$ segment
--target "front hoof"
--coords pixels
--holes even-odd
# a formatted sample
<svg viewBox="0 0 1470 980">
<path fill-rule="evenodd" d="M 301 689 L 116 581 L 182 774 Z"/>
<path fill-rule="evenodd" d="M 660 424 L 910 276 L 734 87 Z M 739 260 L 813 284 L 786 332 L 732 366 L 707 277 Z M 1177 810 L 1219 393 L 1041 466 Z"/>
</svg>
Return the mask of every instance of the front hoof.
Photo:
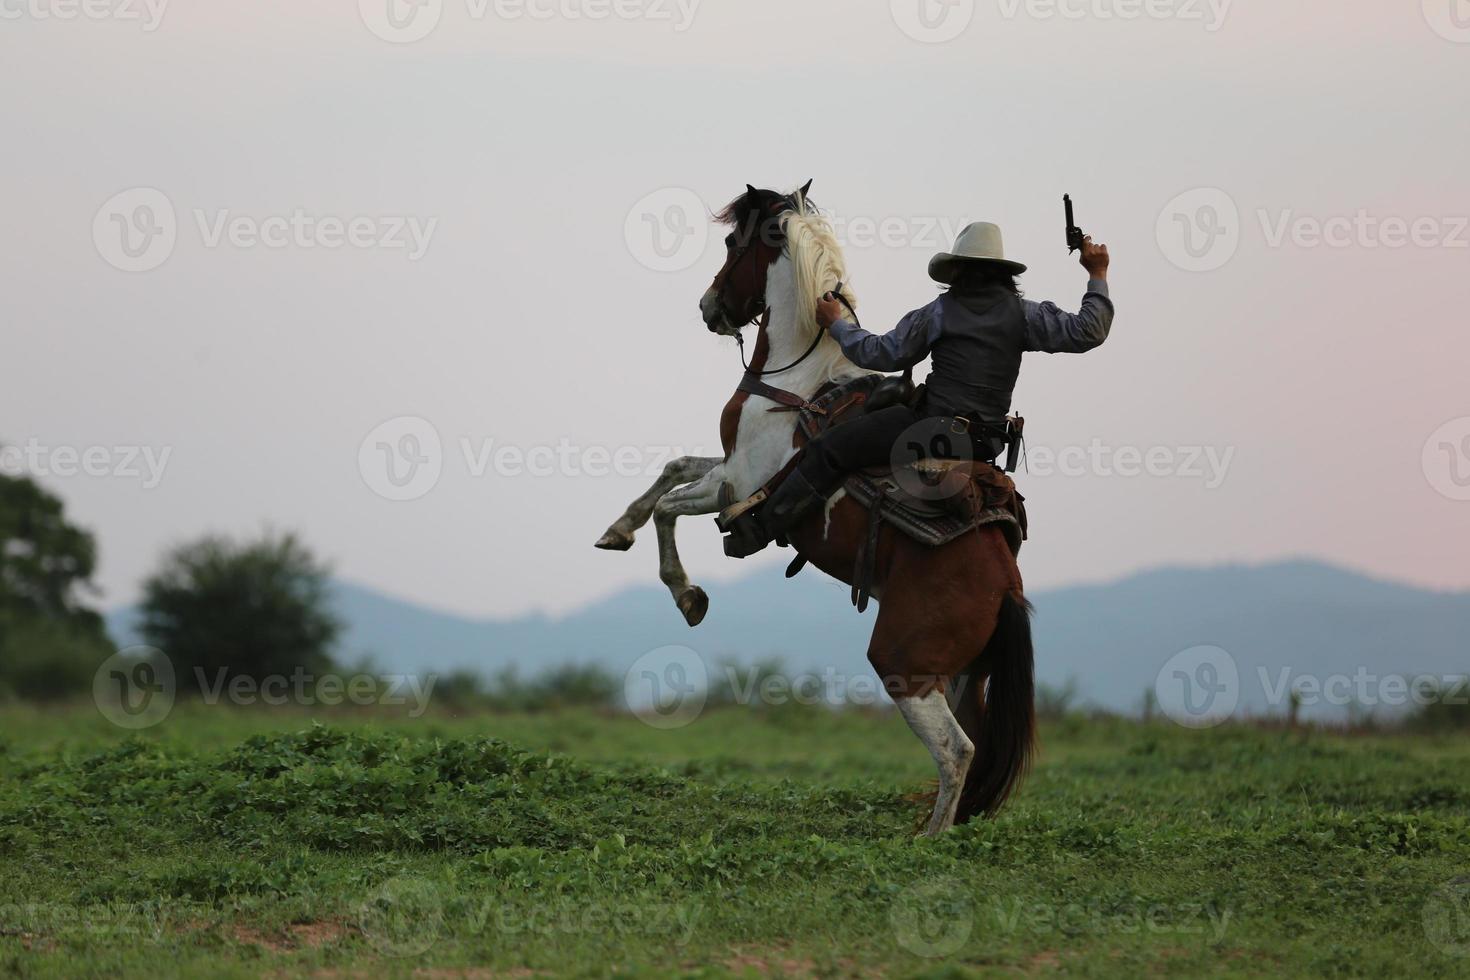
<svg viewBox="0 0 1470 980">
<path fill-rule="evenodd" d="M 621 532 L 614 529 L 610 529 L 596 542 L 595 547 L 602 550 L 617 551 L 628 551 L 634 545 L 634 535 Z"/>
<path fill-rule="evenodd" d="M 691 627 L 696 627 L 703 621 L 708 611 L 709 603 L 709 598 L 703 589 L 697 586 L 693 586 L 678 597 L 677 604 L 687 623 Z"/>
</svg>

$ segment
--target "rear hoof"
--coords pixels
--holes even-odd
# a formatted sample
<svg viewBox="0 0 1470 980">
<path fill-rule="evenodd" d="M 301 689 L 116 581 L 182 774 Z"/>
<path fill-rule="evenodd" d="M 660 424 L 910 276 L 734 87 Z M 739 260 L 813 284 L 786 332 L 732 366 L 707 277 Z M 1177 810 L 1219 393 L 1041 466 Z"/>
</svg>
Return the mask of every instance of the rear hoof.
<svg viewBox="0 0 1470 980">
<path fill-rule="evenodd" d="M 703 621 L 708 611 L 709 599 L 705 591 L 697 586 L 692 586 L 678 597 L 677 604 L 690 627 L 696 627 Z"/>
<path fill-rule="evenodd" d="M 634 534 L 626 534 L 610 528 L 596 543 L 595 547 L 602 550 L 617 551 L 628 551 L 634 545 Z"/>
</svg>

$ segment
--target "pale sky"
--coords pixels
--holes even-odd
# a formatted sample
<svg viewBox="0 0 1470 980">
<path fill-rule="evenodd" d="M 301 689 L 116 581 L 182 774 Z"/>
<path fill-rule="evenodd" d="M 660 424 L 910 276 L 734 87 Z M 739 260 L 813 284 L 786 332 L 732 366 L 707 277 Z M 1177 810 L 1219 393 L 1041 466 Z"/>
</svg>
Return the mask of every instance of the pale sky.
<svg viewBox="0 0 1470 980">
<path fill-rule="evenodd" d="M 1470 330 L 1467 84 L 1470 80 L 1470 4 L 1149 0 L 880 0 L 427 0 L 419 8 L 391 0 L 196 5 L 90 0 L 101 19 L 67 18 L 69 0 L 0 0 L 6 214 L 0 247 L 4 339 L 0 442 L 33 452 L 0 465 L 30 467 L 100 539 L 105 605 L 128 603 L 164 547 L 207 531 L 298 530 L 344 577 L 432 606 L 483 616 L 564 611 L 634 583 L 657 583 L 651 528 L 629 555 L 597 553 L 590 545 L 652 476 L 605 474 L 608 456 L 649 468 L 671 447 L 715 452 L 719 411 L 741 374 L 734 345 L 703 330 L 695 304 L 721 262 L 720 236 L 680 202 L 716 208 L 751 183 L 788 189 L 814 177 L 813 198 L 839 220 L 866 328 L 883 329 L 935 296 L 926 261 L 968 219 L 1000 222 L 1029 296 L 1076 308 L 1086 277 L 1064 250 L 1060 195 L 1073 194 L 1082 226 L 1111 247 L 1117 319 L 1109 343 L 1085 357 L 1028 357 L 1016 397 L 1036 453 L 1021 483 L 1034 531 L 1021 562 L 1031 588 L 1114 578 L 1146 567 L 1309 556 L 1432 587 L 1470 589 Z M 403 416 L 426 420 L 441 441 L 438 482 L 415 500 L 385 500 L 372 431 Z M 685 521 L 680 544 L 691 573 L 708 587 L 753 567 L 723 559 L 711 519 Z M 701 224 L 671 256 L 654 252 L 651 221 L 686 229 Z M 551 465 L 548 475 L 525 472 L 503 448 Z M 412 44 L 387 41 L 377 32 L 432 30 Z M 1153 453 L 1155 474 L 1125 472 Z"/>
</svg>

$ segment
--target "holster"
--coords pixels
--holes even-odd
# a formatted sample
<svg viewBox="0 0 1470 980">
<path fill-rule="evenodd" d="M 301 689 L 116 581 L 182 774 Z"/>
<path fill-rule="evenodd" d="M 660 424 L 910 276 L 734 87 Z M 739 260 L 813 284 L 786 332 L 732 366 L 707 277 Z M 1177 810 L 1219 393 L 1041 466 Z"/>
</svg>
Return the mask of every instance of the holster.
<svg viewBox="0 0 1470 980">
<path fill-rule="evenodd" d="M 863 408 L 864 414 L 871 414 L 898 405 L 912 405 L 919 386 L 915 386 L 909 376 L 905 375 L 885 378 L 876 385 L 864 404 Z"/>
</svg>

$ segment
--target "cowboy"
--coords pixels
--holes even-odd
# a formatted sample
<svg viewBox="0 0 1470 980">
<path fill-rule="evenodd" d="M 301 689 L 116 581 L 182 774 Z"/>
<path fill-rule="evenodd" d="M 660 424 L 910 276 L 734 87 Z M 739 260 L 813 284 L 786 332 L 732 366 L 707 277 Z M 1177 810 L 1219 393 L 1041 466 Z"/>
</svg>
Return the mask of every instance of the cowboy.
<svg viewBox="0 0 1470 980">
<path fill-rule="evenodd" d="M 869 413 L 829 430 L 808 445 L 796 469 L 781 483 L 763 509 L 761 523 L 772 538 L 783 535 L 815 506 L 825 501 L 850 471 L 889 463 L 898 438 L 925 418 L 946 417 L 963 420 L 974 437 L 974 458 L 992 462 L 1005 445 L 996 435 L 1003 432 L 1024 352 L 1082 353 L 1101 345 L 1108 337 L 1114 313 L 1107 282 L 1109 249 L 1085 237 L 1079 260 L 1090 276 L 1079 313 L 1071 314 L 1052 304 L 1023 299 L 1015 277 L 1026 271 L 1026 266 L 1005 258 L 1000 227 L 985 222 L 968 225 L 959 236 L 953 252 L 938 253 L 929 263 L 929 276 L 949 288 L 933 302 L 906 315 L 891 332 L 876 336 L 847 321 L 838 298 L 829 293 L 818 302 L 817 321 L 839 344 L 847 358 L 862 368 L 883 372 L 903 371 L 930 357 L 933 363 L 923 393 L 915 405 L 900 404 Z"/>
</svg>

